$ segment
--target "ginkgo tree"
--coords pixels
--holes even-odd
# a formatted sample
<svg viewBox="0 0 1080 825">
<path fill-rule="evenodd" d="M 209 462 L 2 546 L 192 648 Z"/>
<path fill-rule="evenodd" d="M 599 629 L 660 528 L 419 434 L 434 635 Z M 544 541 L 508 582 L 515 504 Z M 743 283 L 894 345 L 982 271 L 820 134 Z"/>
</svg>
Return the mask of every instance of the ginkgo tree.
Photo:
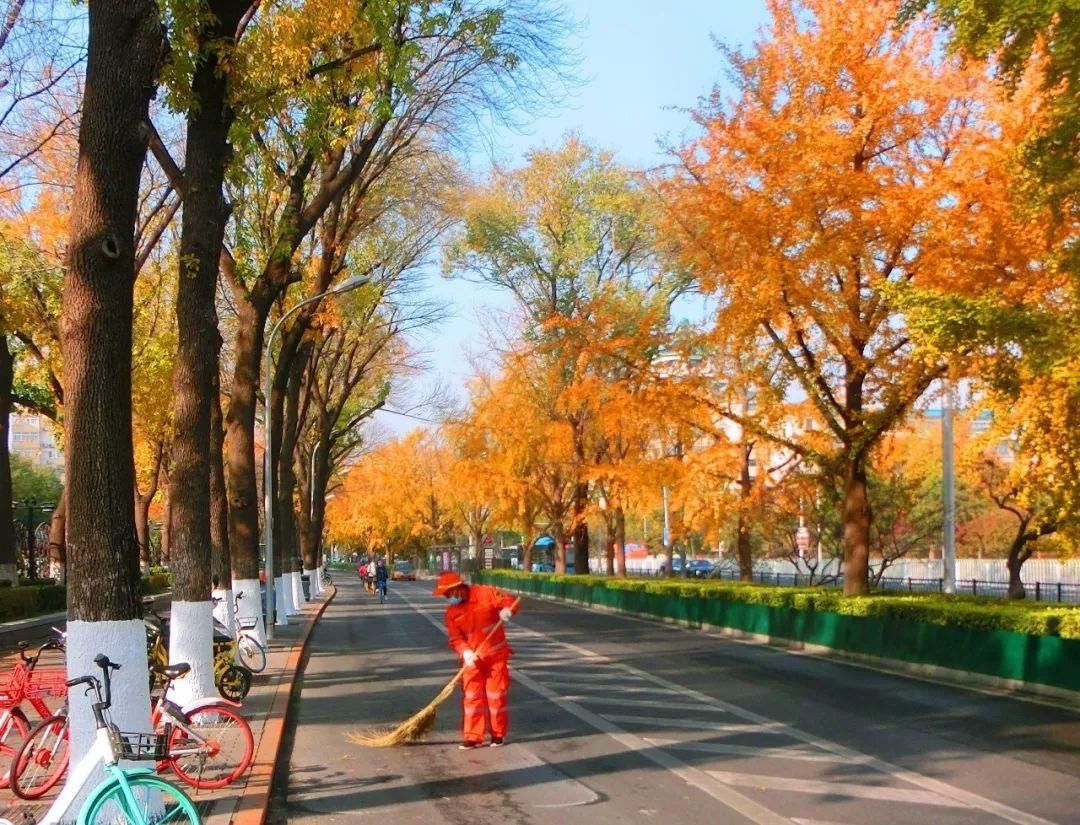
<svg viewBox="0 0 1080 825">
<path fill-rule="evenodd" d="M 999 92 L 980 67 L 941 53 L 932 26 L 919 20 L 900 30 L 895 24 L 899 2 L 880 0 L 855 5 L 824 0 L 771 0 L 771 22 L 750 55 L 733 59 L 738 93 L 729 101 L 719 89 L 699 116 L 704 135 L 678 153 L 683 173 L 668 189 L 670 226 L 683 235 L 685 254 L 704 288 L 720 298 L 715 326 L 742 338 L 754 331 L 766 338 L 786 366 L 778 379 L 785 392 L 810 400 L 831 441 L 820 447 L 735 414 L 732 419 L 823 468 L 841 482 L 846 593 L 868 592 L 871 517 L 866 468 L 871 450 L 945 371 L 945 360 L 927 356 L 909 334 L 890 290 L 899 283 L 952 291 L 1018 289 L 1037 264 L 1032 239 L 1009 203 L 1016 110 L 1007 111 Z"/>
</svg>

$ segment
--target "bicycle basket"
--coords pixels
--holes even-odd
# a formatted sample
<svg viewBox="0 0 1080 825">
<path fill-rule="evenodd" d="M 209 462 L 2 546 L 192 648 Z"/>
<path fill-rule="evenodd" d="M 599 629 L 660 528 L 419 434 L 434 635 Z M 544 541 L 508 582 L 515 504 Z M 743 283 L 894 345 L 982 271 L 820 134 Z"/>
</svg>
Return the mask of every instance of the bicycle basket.
<svg viewBox="0 0 1080 825">
<path fill-rule="evenodd" d="M 25 664 L 18 661 L 9 672 L 0 674 L 0 708 L 6 709 L 13 708 L 26 698 L 26 690 L 27 678 L 29 671 Z"/>
<path fill-rule="evenodd" d="M 109 729 L 109 736 L 117 756 L 120 760 L 137 761 L 161 761 L 167 759 L 168 753 L 168 743 L 164 734 L 123 732 L 115 729 Z"/>
<path fill-rule="evenodd" d="M 256 628 L 258 624 L 258 618 L 253 616 L 243 617 L 238 616 L 236 620 L 240 629 L 248 630 Z"/>
<path fill-rule="evenodd" d="M 25 691 L 26 698 L 30 699 L 61 696 L 67 696 L 66 670 L 58 668 L 38 668 L 29 673 Z"/>
</svg>

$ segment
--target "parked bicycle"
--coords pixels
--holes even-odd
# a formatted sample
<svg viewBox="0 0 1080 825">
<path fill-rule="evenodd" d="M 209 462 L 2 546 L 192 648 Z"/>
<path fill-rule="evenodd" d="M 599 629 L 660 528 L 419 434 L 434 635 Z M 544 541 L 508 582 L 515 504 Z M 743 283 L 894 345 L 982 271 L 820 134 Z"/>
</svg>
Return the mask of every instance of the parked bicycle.
<svg viewBox="0 0 1080 825">
<path fill-rule="evenodd" d="M 166 757 L 156 765 L 158 772 L 170 768 L 181 780 L 195 788 L 206 790 L 224 787 L 240 777 L 251 764 L 254 746 L 252 733 L 246 720 L 237 711 L 238 705 L 211 697 L 198 700 L 182 708 L 169 699 L 169 691 L 174 681 L 190 672 L 190 664 L 178 663 L 166 666 L 153 665 L 152 669 L 162 679 L 163 689 L 152 705 L 151 721 L 155 732 L 164 736 L 167 743 Z M 10 785 L 17 796 L 29 800 L 39 798 L 49 791 L 64 775 L 68 762 L 69 734 L 69 717 L 66 705 L 62 711 L 38 724 L 28 736 L 14 758 Z"/>
<path fill-rule="evenodd" d="M 29 720 L 21 706 L 24 702 L 28 703 L 41 718 L 51 717 L 53 712 L 44 700 L 49 697 L 66 695 L 66 671 L 61 668 L 37 669 L 42 654 L 49 650 L 64 650 L 63 639 L 49 641 L 39 647 L 34 655 L 28 655 L 29 642 L 19 643 L 19 659 L 0 684 L 0 742 L 0 788 L 8 786 L 15 755 L 30 728 Z"/>
<path fill-rule="evenodd" d="M 68 688 L 86 685 L 86 692 L 95 694 L 97 701 L 91 705 L 97 731 L 93 747 L 74 767 L 70 779 L 38 825 L 55 825 L 70 820 L 75 801 L 86 789 L 87 784 L 101 765 L 108 777 L 92 791 L 78 811 L 77 820 L 80 825 L 103 825 L 120 822 L 130 825 L 154 825 L 186 823 L 198 825 L 201 821 L 192 801 L 183 791 L 155 775 L 150 768 L 119 768 L 119 761 L 161 761 L 167 754 L 167 739 L 161 734 L 132 733 L 120 731 L 107 715 L 111 705 L 111 672 L 121 668 L 101 653 L 93 660 L 102 672 L 102 677 L 87 675 L 67 681 Z M 12 825 L 9 820 L 0 819 L 0 825 Z"/>
<path fill-rule="evenodd" d="M 245 596 L 242 592 L 236 592 L 234 600 L 235 641 L 240 662 L 253 673 L 260 673 L 265 669 L 267 662 L 266 648 L 261 644 L 255 632 L 258 622 L 257 616 L 241 616 L 239 609 L 240 600 Z M 221 598 L 213 598 L 216 605 L 221 602 Z"/>
<path fill-rule="evenodd" d="M 248 695 L 252 681 L 252 673 L 247 667 L 235 663 L 236 655 L 235 642 L 231 636 L 216 629 L 213 636 L 214 666 L 215 684 L 221 696 L 235 702 L 240 702 Z M 169 662 L 167 639 L 168 626 L 164 619 L 154 611 L 152 605 L 143 602 L 149 614 L 143 618 L 146 629 L 148 664 L 163 667 L 168 666 Z M 148 674 L 151 691 L 158 680 L 157 674 L 151 669 Z"/>
</svg>

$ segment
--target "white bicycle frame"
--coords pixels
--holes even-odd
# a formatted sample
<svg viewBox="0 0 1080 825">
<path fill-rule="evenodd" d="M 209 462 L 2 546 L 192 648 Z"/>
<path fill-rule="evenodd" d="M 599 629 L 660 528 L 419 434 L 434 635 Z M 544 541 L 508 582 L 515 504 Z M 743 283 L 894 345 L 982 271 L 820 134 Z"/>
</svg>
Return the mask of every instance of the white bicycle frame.
<svg viewBox="0 0 1080 825">
<path fill-rule="evenodd" d="M 119 761 L 114 751 L 108 728 L 100 728 L 95 731 L 94 744 L 69 774 L 62 790 L 45 815 L 36 825 L 59 825 L 64 821 L 75 821 L 67 814 L 94 774 L 99 765 L 116 765 Z M 111 783 L 115 780 L 110 776 L 106 781 Z"/>
</svg>

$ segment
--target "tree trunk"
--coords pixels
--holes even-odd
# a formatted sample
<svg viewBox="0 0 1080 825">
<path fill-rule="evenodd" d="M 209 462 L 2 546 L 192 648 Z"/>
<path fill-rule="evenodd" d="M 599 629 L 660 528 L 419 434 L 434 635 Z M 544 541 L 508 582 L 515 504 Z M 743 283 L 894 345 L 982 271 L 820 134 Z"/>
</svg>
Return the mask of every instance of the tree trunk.
<svg viewBox="0 0 1080 825">
<path fill-rule="evenodd" d="M 624 508 L 620 505 L 615 508 L 615 533 L 614 556 L 614 575 L 620 577 L 626 576 L 626 520 Z"/>
<path fill-rule="evenodd" d="M 737 521 L 736 550 L 739 567 L 740 581 L 749 582 L 753 581 L 753 570 L 752 545 L 746 507 L 751 495 L 753 482 L 750 471 L 750 467 L 753 448 L 752 442 L 746 441 L 745 434 L 740 444 L 740 462 L 739 481 L 740 509 Z"/>
<path fill-rule="evenodd" d="M 18 582 L 16 537 L 12 515 L 13 511 L 12 504 L 13 498 L 9 445 L 9 428 L 14 359 L 9 349 L 7 335 L 0 335 L 0 581 L 7 581 L 14 587 Z"/>
<path fill-rule="evenodd" d="M 171 491 L 166 491 L 163 509 L 162 522 L 160 530 L 161 537 L 160 546 L 160 563 L 165 566 L 169 566 L 172 543 L 172 522 L 171 518 L 172 502 Z"/>
<path fill-rule="evenodd" d="M 224 476 L 223 459 L 224 425 L 220 399 L 219 377 L 214 375 L 210 411 L 211 415 L 209 480 L 210 498 L 211 574 L 217 579 L 219 589 L 232 593 L 232 573 L 228 532 L 228 502 Z M 216 346 L 220 347 L 220 337 Z"/>
<path fill-rule="evenodd" d="M 565 531 L 561 520 L 552 520 L 551 526 L 555 543 L 555 573 L 565 574 L 566 570 L 565 535 Z"/>
<path fill-rule="evenodd" d="M 321 440 L 315 445 L 316 452 L 314 464 L 315 472 L 312 481 L 314 488 L 314 493 L 311 499 L 311 515 L 308 526 L 308 540 L 311 551 L 317 559 L 321 558 L 323 529 L 325 521 L 325 511 L 326 505 L 325 496 L 330 474 L 328 446 L 325 440 Z"/>
<path fill-rule="evenodd" d="M 61 494 L 51 519 L 49 533 L 49 575 L 56 580 L 58 584 L 66 584 L 66 488 Z"/>
<path fill-rule="evenodd" d="M 605 575 L 609 577 L 614 577 L 615 542 L 614 515 L 611 511 L 605 511 L 603 515 L 604 528 L 603 547 L 603 570 Z"/>
<path fill-rule="evenodd" d="M 307 365 L 310 346 L 300 348 L 290 359 L 287 381 L 282 393 L 282 412 L 280 452 L 277 464 L 279 482 L 277 488 L 276 502 L 280 541 L 276 546 L 280 548 L 284 573 L 292 583 L 294 602 L 297 594 L 297 580 L 300 574 L 300 567 L 298 555 L 295 505 L 296 481 L 297 439 L 299 431 L 299 409 L 303 375 Z M 315 565 L 304 565 L 310 571 Z M 299 601 L 293 606 L 299 610 Z"/>
<path fill-rule="evenodd" d="M 164 445 L 159 443 L 157 449 L 153 468 L 147 491 L 143 493 L 139 491 L 137 485 L 135 492 L 135 517 L 136 535 L 139 547 L 140 563 L 141 571 L 146 575 L 152 565 L 149 534 L 149 510 L 157 493 L 164 449 Z"/>
<path fill-rule="evenodd" d="M 752 546 L 748 521 L 745 513 L 740 512 L 737 519 L 736 549 L 740 576 L 740 581 L 749 582 L 753 581 L 753 569 Z"/>
<path fill-rule="evenodd" d="M 1023 564 L 1031 555 L 1030 551 L 1025 551 L 1031 538 L 1028 529 L 1030 519 L 1022 519 L 1017 533 L 1010 546 L 1006 563 L 1009 576 L 1008 589 L 1007 594 L 1009 599 L 1020 600 L 1026 599 L 1026 590 L 1021 578 L 1021 572 Z"/>
<path fill-rule="evenodd" d="M 226 168 L 231 152 L 229 133 L 235 115 L 228 101 L 229 73 L 227 59 L 248 0 L 210 0 L 196 35 L 196 56 L 187 121 L 184 204 L 180 243 L 176 311 L 178 342 L 173 378 L 175 435 L 173 444 L 170 489 L 172 532 L 171 560 L 173 629 L 170 635 L 170 660 L 190 662 L 193 672 L 175 685 L 181 706 L 214 692 L 212 637 L 210 495 L 211 405 L 218 370 L 217 321 L 215 299 L 221 249 L 229 212 L 223 191 Z"/>
<path fill-rule="evenodd" d="M 589 486 L 586 481 L 575 486 L 573 511 L 574 515 L 573 545 L 574 551 L 575 574 L 589 574 L 589 537 L 588 526 L 586 522 L 586 513 L 588 505 L 589 491 Z"/>
<path fill-rule="evenodd" d="M 225 464 L 228 495 L 228 528 L 234 590 L 243 597 L 239 605 L 241 616 L 261 619 L 259 571 L 259 515 L 254 434 L 257 392 L 266 314 L 249 300 L 237 299 L 236 303 L 239 316 L 235 347 L 235 357 L 229 404 L 226 420 Z M 273 577 L 274 571 L 267 571 L 268 576 Z M 266 621 L 273 621 L 273 616 L 267 616 Z"/>
<path fill-rule="evenodd" d="M 101 674 L 92 658 L 102 651 L 124 667 L 112 675 L 113 721 L 123 730 L 149 730 L 149 700 L 144 628 L 141 619 L 137 541 L 134 522 L 134 485 L 131 410 L 132 321 L 135 254 L 134 230 L 146 143 L 145 123 L 163 47 L 157 4 L 149 0 L 101 0 L 89 6 L 87 62 L 79 132 L 79 150 L 63 287 L 61 333 L 64 364 L 68 580 L 67 664 L 69 677 Z M 68 696 L 71 707 L 71 760 L 76 764 L 91 748 L 96 734 L 87 697 L 79 690 Z"/>
<path fill-rule="evenodd" d="M 852 459 L 846 469 L 843 509 L 844 591 L 845 595 L 864 595 L 869 593 L 869 570 L 871 507 L 868 495 L 865 461 L 859 456 Z"/>
</svg>

